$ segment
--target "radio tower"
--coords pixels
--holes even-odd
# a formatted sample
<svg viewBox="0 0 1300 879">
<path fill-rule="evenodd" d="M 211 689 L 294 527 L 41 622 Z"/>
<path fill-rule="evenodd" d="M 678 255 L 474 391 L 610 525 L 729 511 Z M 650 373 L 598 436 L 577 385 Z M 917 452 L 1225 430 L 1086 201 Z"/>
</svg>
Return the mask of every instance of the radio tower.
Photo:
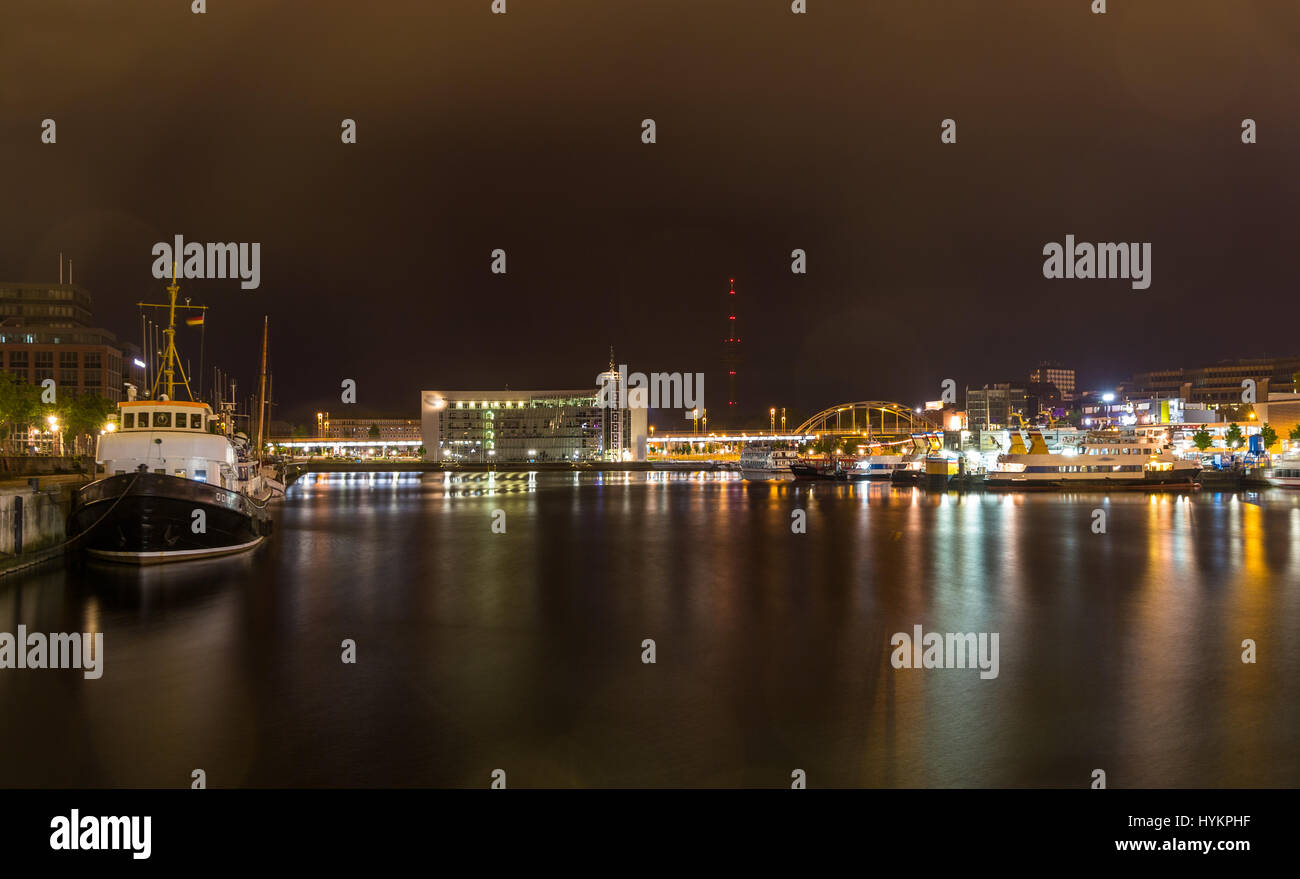
<svg viewBox="0 0 1300 879">
<path fill-rule="evenodd" d="M 723 347 L 723 364 L 728 374 L 728 412 L 734 414 L 738 405 L 737 380 L 737 371 L 741 363 L 740 342 L 736 312 L 736 292 L 734 288 L 735 278 L 731 278 L 728 299 L 728 312 L 727 333 Z"/>
</svg>

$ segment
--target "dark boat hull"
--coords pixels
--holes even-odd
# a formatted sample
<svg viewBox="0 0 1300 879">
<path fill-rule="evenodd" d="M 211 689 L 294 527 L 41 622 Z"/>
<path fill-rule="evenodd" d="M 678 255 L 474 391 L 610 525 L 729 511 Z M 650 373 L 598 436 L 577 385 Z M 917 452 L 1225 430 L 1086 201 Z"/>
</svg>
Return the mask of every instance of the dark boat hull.
<svg viewBox="0 0 1300 879">
<path fill-rule="evenodd" d="M 1018 480 L 992 474 L 986 475 L 985 484 L 986 489 L 1023 491 L 1034 490 L 1054 491 L 1071 490 L 1135 490 L 1140 491 L 1190 489 L 1194 487 L 1197 471 L 1186 471 L 1176 474 L 1172 472 L 1159 472 L 1145 473 L 1141 479 L 1100 477 L 1081 479 L 1068 479 Z"/>
<path fill-rule="evenodd" d="M 818 465 L 800 462 L 791 464 L 790 471 L 796 480 L 831 480 L 835 478 L 833 470 Z"/>
<path fill-rule="evenodd" d="M 67 522 L 67 532 L 75 547 L 98 559 L 134 564 L 152 564 L 206 558 L 249 550 L 260 544 L 271 531 L 271 517 L 242 494 L 216 486 L 166 474 L 134 473 L 106 478 L 83 487 L 76 495 Z"/>
</svg>

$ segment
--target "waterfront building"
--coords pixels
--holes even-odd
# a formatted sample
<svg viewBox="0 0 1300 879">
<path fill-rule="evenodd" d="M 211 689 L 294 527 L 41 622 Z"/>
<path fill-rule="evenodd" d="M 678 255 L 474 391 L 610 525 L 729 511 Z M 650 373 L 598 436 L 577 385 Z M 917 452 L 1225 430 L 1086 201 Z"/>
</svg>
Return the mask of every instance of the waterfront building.
<svg viewBox="0 0 1300 879">
<path fill-rule="evenodd" d="M 972 430 L 983 430 L 998 429 L 1011 426 L 1013 412 L 1024 416 L 1026 409 L 1026 395 L 1024 386 L 1016 386 L 1009 383 L 997 383 L 974 389 L 967 387 L 966 392 L 966 407 L 968 428 Z"/>
<path fill-rule="evenodd" d="M 0 368 L 37 386 L 47 379 L 54 379 L 59 395 L 97 394 L 115 402 L 124 399 L 124 383 L 129 382 L 142 389 L 146 383 L 141 351 L 135 344 L 120 342 L 111 331 L 93 326 L 92 299 L 87 290 L 74 284 L 0 282 Z"/>
<path fill-rule="evenodd" d="M 1029 382 L 1037 384 L 1052 383 L 1059 392 L 1061 400 L 1068 402 L 1073 400 L 1076 388 L 1075 370 L 1054 362 L 1043 361 L 1029 374 Z"/>
<path fill-rule="evenodd" d="M 1300 392 L 1275 392 L 1269 394 L 1264 402 L 1259 402 L 1254 406 L 1257 416 L 1257 421 L 1260 425 L 1267 424 L 1277 433 L 1278 440 L 1269 451 L 1278 451 L 1285 448 L 1300 448 L 1300 441 L 1290 439 L 1291 432 L 1300 426 Z"/>
<path fill-rule="evenodd" d="M 622 460 L 645 460 L 647 409 L 602 408 L 598 388 L 543 391 L 425 391 L 421 392 L 422 428 L 426 461 L 486 463 Z M 618 422 L 619 430 L 612 431 L 610 421 Z M 611 447 L 611 436 L 617 437 L 618 446 Z"/>
<path fill-rule="evenodd" d="M 1192 403 L 1227 406 L 1242 404 L 1243 380 L 1254 381 L 1256 401 L 1267 401 L 1271 392 L 1298 391 L 1293 385 L 1294 374 L 1300 373 L 1300 357 L 1223 361 L 1213 365 L 1191 368 L 1170 368 L 1136 373 L 1120 387 L 1125 396 L 1132 398 L 1155 398 L 1178 397 Z"/>
<path fill-rule="evenodd" d="M 421 422 L 415 419 L 350 417 L 344 418 L 330 418 L 326 412 L 322 422 L 325 426 L 319 437 L 330 439 L 398 441 L 419 441 L 421 437 Z M 378 436 L 371 436 L 371 427 L 378 428 Z"/>
</svg>

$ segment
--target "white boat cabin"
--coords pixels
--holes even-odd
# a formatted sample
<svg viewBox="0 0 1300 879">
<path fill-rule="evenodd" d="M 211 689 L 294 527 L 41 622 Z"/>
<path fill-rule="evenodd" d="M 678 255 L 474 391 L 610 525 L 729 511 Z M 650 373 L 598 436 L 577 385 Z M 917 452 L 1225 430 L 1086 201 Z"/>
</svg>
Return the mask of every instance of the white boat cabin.
<svg viewBox="0 0 1300 879">
<path fill-rule="evenodd" d="M 205 482 L 234 490 L 251 477 L 253 473 L 240 473 L 241 468 L 254 468 L 256 464 L 239 461 L 234 445 L 219 429 L 219 423 L 206 403 L 160 400 L 122 402 L 118 404 L 119 416 L 116 428 L 100 436 L 97 459 L 104 467 L 107 476 L 122 475 L 138 471 L 142 464 L 150 472 Z"/>
</svg>

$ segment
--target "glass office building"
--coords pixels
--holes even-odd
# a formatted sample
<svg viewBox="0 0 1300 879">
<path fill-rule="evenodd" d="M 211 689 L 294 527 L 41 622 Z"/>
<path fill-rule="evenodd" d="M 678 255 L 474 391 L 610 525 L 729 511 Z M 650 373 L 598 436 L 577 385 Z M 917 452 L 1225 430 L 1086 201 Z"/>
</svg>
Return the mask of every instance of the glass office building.
<svg viewBox="0 0 1300 879">
<path fill-rule="evenodd" d="M 597 388 L 572 390 L 534 391 L 422 391 L 422 433 L 426 460 L 451 463 L 563 462 L 613 460 L 644 460 L 645 410 L 609 409 L 601 407 Z M 638 447 L 633 441 L 638 423 L 642 440 Z"/>
</svg>

